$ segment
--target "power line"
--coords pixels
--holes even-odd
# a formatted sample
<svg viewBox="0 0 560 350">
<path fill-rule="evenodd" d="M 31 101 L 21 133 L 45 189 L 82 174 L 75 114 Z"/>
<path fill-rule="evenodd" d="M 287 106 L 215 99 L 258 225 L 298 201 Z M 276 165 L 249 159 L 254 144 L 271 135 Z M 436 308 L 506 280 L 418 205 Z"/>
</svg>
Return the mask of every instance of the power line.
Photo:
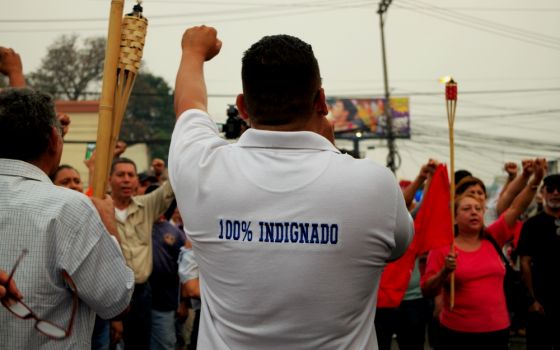
<svg viewBox="0 0 560 350">
<path fill-rule="evenodd" d="M 554 37 L 544 38 L 545 35 L 539 34 L 541 37 L 534 37 L 534 34 L 529 34 L 525 30 L 524 34 L 498 27 L 496 27 L 500 24 L 489 22 L 494 24 L 486 24 L 479 19 L 475 21 L 459 17 L 448 11 L 445 14 L 437 13 L 439 8 L 435 10 L 426 10 L 411 3 L 406 4 L 403 6 L 402 4 L 396 5 L 396 7 L 412 11 L 452 23 L 479 30 L 485 32 L 527 43 L 542 47 L 560 51 L 560 42 L 558 42 L 559 38 Z M 452 19 L 448 17 L 455 17 L 456 21 Z"/>
<path fill-rule="evenodd" d="M 366 0 L 360 0 L 351 2 L 343 0 L 326 1 L 321 0 L 319 1 L 311 1 L 300 3 L 266 4 L 246 3 L 242 4 L 252 6 L 252 7 L 229 9 L 218 11 L 209 11 L 153 15 L 147 16 L 150 21 L 162 19 L 167 20 L 173 18 L 181 19 L 190 18 L 195 18 L 200 19 L 201 16 L 211 16 L 211 17 L 235 14 L 259 13 L 264 12 L 270 14 L 268 17 L 276 17 L 281 16 L 285 13 L 277 13 L 278 9 L 292 10 L 295 8 L 299 9 L 296 13 L 304 9 L 330 11 L 339 9 L 360 7 L 367 6 L 373 6 Z M 107 17 L 84 17 L 80 18 L 40 18 L 0 19 L 0 23 L 67 23 L 100 22 L 107 22 Z M 242 17 L 238 19 L 252 18 L 254 17 Z M 152 23 L 151 26 L 163 26 Z M 185 25 L 184 21 L 179 24 Z M 226 3 L 219 3 L 225 6 Z M 309 11 L 302 12 L 307 14 Z"/>
<path fill-rule="evenodd" d="M 462 115 L 462 121 L 477 121 L 481 119 L 500 118 L 506 118 L 520 116 L 538 115 L 547 114 L 551 114 L 560 113 L 560 109 L 549 109 L 545 110 L 528 110 L 517 112 L 497 114 L 472 115 Z"/>
<path fill-rule="evenodd" d="M 467 11 L 478 11 L 485 12 L 487 11 L 506 12 L 560 12 L 560 8 L 516 8 L 494 7 L 445 7 L 452 10 Z"/>
<path fill-rule="evenodd" d="M 532 148 L 553 152 L 560 152 L 560 143 L 552 143 L 519 138 L 497 135 L 490 135 L 478 132 L 463 130 L 456 130 L 457 139 L 461 138 L 466 139 L 474 140 L 487 146 L 491 144 L 511 147 L 511 145 L 515 145 L 519 147 Z M 426 130 L 443 132 L 448 130 L 446 128 L 433 126 L 427 127 L 418 124 L 415 129 L 419 132 L 422 132 L 422 128 L 424 128 L 424 133 Z"/>
<path fill-rule="evenodd" d="M 411 5 L 413 4 L 417 8 L 421 8 L 430 11 L 430 9 L 437 12 L 454 17 L 458 19 L 480 24 L 486 26 L 511 33 L 534 38 L 538 40 L 548 40 L 556 44 L 560 42 L 560 38 L 558 37 L 548 35 L 531 31 L 524 29 L 488 20 L 473 16 L 462 14 L 447 8 L 432 5 L 420 0 L 416 0 L 412 3 L 408 0 L 401 0 L 407 2 Z"/>
<path fill-rule="evenodd" d="M 347 4 L 329 8 L 300 10 L 302 9 L 280 11 L 276 10 L 268 11 L 263 14 L 248 16 L 227 17 L 214 19 L 210 20 L 214 23 L 221 23 L 260 20 L 285 16 L 296 16 L 310 14 L 316 14 L 320 12 L 328 12 L 343 9 L 347 9 L 371 6 L 369 2 L 364 1 L 354 4 Z M 0 30 L 0 33 L 25 33 L 48 32 L 66 32 L 74 30 L 82 32 L 95 32 L 106 31 L 107 27 L 94 27 L 86 28 L 81 27 L 77 28 L 51 28 L 29 29 L 16 29 Z M 202 21 L 208 21 L 208 19 L 197 18 L 190 21 L 155 23 L 150 23 L 150 28 L 178 27 L 177 26 L 183 27 L 191 25 L 198 25 Z M 215 12 L 208 15 L 211 16 L 215 15 Z M 247 13 L 249 11 L 243 11 L 243 13 Z"/>
<path fill-rule="evenodd" d="M 519 94 L 543 92 L 551 92 L 560 91 L 560 87 L 552 87 L 550 88 L 518 89 L 479 90 L 463 91 L 460 92 L 461 95 L 479 95 L 508 94 Z M 340 93 L 332 92 L 327 95 L 343 98 L 369 98 L 382 96 L 382 93 L 370 93 L 366 94 L 360 93 Z M 405 91 L 407 92 L 391 95 L 394 97 L 431 96 L 443 96 L 443 91 L 436 92 L 422 91 Z M 209 93 L 207 97 L 222 98 L 236 98 L 238 93 Z M 141 96 L 172 96 L 172 94 L 166 94 L 142 92 L 132 92 L 132 95 Z M 94 96 L 99 95 L 100 91 L 83 91 L 82 95 Z M 59 94 L 63 94 L 66 92 L 61 90 L 57 90 L 52 93 Z"/>
<path fill-rule="evenodd" d="M 553 87 L 549 88 L 511 89 L 487 90 L 482 90 L 460 91 L 460 95 L 468 95 L 491 94 L 502 94 L 525 93 L 547 92 L 552 91 L 560 91 L 560 87 Z M 442 96 L 444 91 L 436 92 L 413 92 L 406 93 L 411 96 L 434 96 L 438 95 Z"/>
<path fill-rule="evenodd" d="M 538 88 L 516 89 L 507 89 L 485 90 L 475 90 L 465 91 L 461 90 L 460 93 L 462 95 L 486 95 L 505 94 L 528 93 L 549 92 L 560 91 L 560 87 L 550 87 L 546 88 Z M 411 96 L 443 96 L 444 92 L 442 91 L 435 92 L 431 91 L 404 91 L 404 93 L 399 93 L 395 95 L 404 97 Z M 367 93 L 360 92 L 348 93 L 333 93 L 332 94 L 342 97 L 346 96 L 350 96 L 354 98 L 367 98 L 373 96 L 379 96 L 383 94 L 379 93 L 379 94 L 369 92 Z"/>
</svg>

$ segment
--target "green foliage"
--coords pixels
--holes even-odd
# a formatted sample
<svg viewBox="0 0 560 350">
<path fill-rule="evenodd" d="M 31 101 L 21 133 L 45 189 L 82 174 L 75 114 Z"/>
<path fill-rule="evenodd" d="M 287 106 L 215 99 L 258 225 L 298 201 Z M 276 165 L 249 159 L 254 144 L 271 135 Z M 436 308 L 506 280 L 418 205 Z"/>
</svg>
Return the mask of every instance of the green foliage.
<svg viewBox="0 0 560 350">
<path fill-rule="evenodd" d="M 137 76 L 127 108 L 121 130 L 120 138 L 126 141 L 130 144 L 140 142 L 144 142 L 148 143 L 151 158 L 158 157 L 158 158 L 167 159 L 169 144 L 175 120 L 175 116 L 173 108 L 173 100 L 172 89 L 163 78 L 154 75 L 148 72 L 140 72 Z"/>
</svg>

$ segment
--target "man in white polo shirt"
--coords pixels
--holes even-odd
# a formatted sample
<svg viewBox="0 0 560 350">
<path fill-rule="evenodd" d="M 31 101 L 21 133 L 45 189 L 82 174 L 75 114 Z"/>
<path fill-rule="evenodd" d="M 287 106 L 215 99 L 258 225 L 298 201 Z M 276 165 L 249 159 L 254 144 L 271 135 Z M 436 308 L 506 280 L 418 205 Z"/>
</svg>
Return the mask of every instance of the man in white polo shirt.
<svg viewBox="0 0 560 350">
<path fill-rule="evenodd" d="M 381 273 L 387 261 L 398 257 L 405 251 L 413 236 L 412 222 L 399 187 L 390 171 L 370 160 L 358 160 L 340 153 L 332 144 L 332 129 L 326 118 L 327 110 L 317 62 L 309 45 L 294 37 L 283 35 L 264 37 L 244 53 L 242 70 L 243 92 L 237 99 L 237 106 L 242 116 L 250 120 L 252 128 L 246 131 L 235 145 L 220 138 L 215 124 L 207 114 L 207 96 L 203 73 L 203 63 L 218 54 L 222 45 L 214 28 L 202 26 L 186 30 L 182 40 L 182 57 L 176 80 L 175 107 L 178 119 L 172 138 L 169 159 L 169 174 L 181 214 L 186 218 L 185 229 L 193 243 L 199 267 L 202 311 L 198 344 L 202 349 L 373 349 L 377 347 L 374 326 L 376 295 Z"/>
</svg>

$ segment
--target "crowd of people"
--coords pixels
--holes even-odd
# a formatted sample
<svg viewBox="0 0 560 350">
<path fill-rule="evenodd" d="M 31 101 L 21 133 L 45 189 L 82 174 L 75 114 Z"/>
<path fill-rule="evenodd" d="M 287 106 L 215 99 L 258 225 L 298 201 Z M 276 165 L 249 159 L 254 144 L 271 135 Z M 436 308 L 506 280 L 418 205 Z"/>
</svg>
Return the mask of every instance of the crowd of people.
<svg viewBox="0 0 560 350">
<path fill-rule="evenodd" d="M 437 349 L 507 349 L 511 333 L 526 335 L 528 349 L 560 349 L 560 313 L 558 273 L 560 266 L 555 254 L 560 251 L 560 174 L 548 174 L 546 159 L 536 158 L 503 165 L 508 179 L 496 198 L 490 198 L 484 183 L 468 171 L 457 171 L 454 198 L 450 198 L 447 169 L 433 159 L 422 166 L 416 179 L 401 188 L 390 170 L 372 161 L 343 154 L 334 146 L 333 124 L 325 117 L 329 114 L 318 63 L 309 44 L 289 35 L 265 36 L 242 55 L 243 92 L 236 99 L 239 114 L 251 124 L 235 144 L 225 141 L 207 111 L 207 95 L 203 72 L 205 63 L 220 53 L 221 43 L 214 28 L 202 26 L 188 29 L 182 37 L 182 54 L 175 86 L 175 123 L 167 168 L 163 159 L 153 159 L 150 171 L 139 173 L 134 161 L 125 157 L 126 143 L 117 142 L 104 199 L 91 196 L 95 154 L 84 162 L 90 172 L 87 189 L 74 166 L 59 163 L 70 117 L 56 114 L 51 96 L 26 87 L 21 60 L 15 51 L 0 47 L 0 72 L 8 77 L 10 87 L 0 91 L 0 319 L 0 349 L 248 349 L 391 349 L 395 338 L 401 350 L 432 348 Z M 519 284 L 509 283 L 517 276 Z"/>
</svg>

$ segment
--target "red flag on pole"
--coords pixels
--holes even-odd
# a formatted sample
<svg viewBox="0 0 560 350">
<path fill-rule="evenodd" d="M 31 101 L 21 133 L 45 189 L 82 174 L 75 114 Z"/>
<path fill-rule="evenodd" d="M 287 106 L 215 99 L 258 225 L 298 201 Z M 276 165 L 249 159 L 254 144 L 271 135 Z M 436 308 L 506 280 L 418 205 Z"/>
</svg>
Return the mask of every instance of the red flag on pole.
<svg viewBox="0 0 560 350">
<path fill-rule="evenodd" d="M 415 230 L 415 235 L 412 242 L 407 251 L 400 259 L 387 265 L 382 275 L 378 295 L 377 307 L 398 307 L 407 289 L 411 274 L 417 256 L 437 247 L 451 244 L 453 237 L 451 230 L 450 204 L 450 187 L 446 165 L 440 164 L 436 169 L 432 177 L 431 183 L 426 193 L 414 222 Z"/>
<path fill-rule="evenodd" d="M 415 219 L 415 242 L 412 243 L 416 245 L 415 250 L 419 255 L 427 252 L 432 249 L 450 244 L 453 240 L 453 234 L 451 231 L 450 198 L 450 186 L 447 169 L 446 165 L 440 164 L 436 169 L 432 177 L 430 186 L 422 202 L 421 207 Z"/>
</svg>

